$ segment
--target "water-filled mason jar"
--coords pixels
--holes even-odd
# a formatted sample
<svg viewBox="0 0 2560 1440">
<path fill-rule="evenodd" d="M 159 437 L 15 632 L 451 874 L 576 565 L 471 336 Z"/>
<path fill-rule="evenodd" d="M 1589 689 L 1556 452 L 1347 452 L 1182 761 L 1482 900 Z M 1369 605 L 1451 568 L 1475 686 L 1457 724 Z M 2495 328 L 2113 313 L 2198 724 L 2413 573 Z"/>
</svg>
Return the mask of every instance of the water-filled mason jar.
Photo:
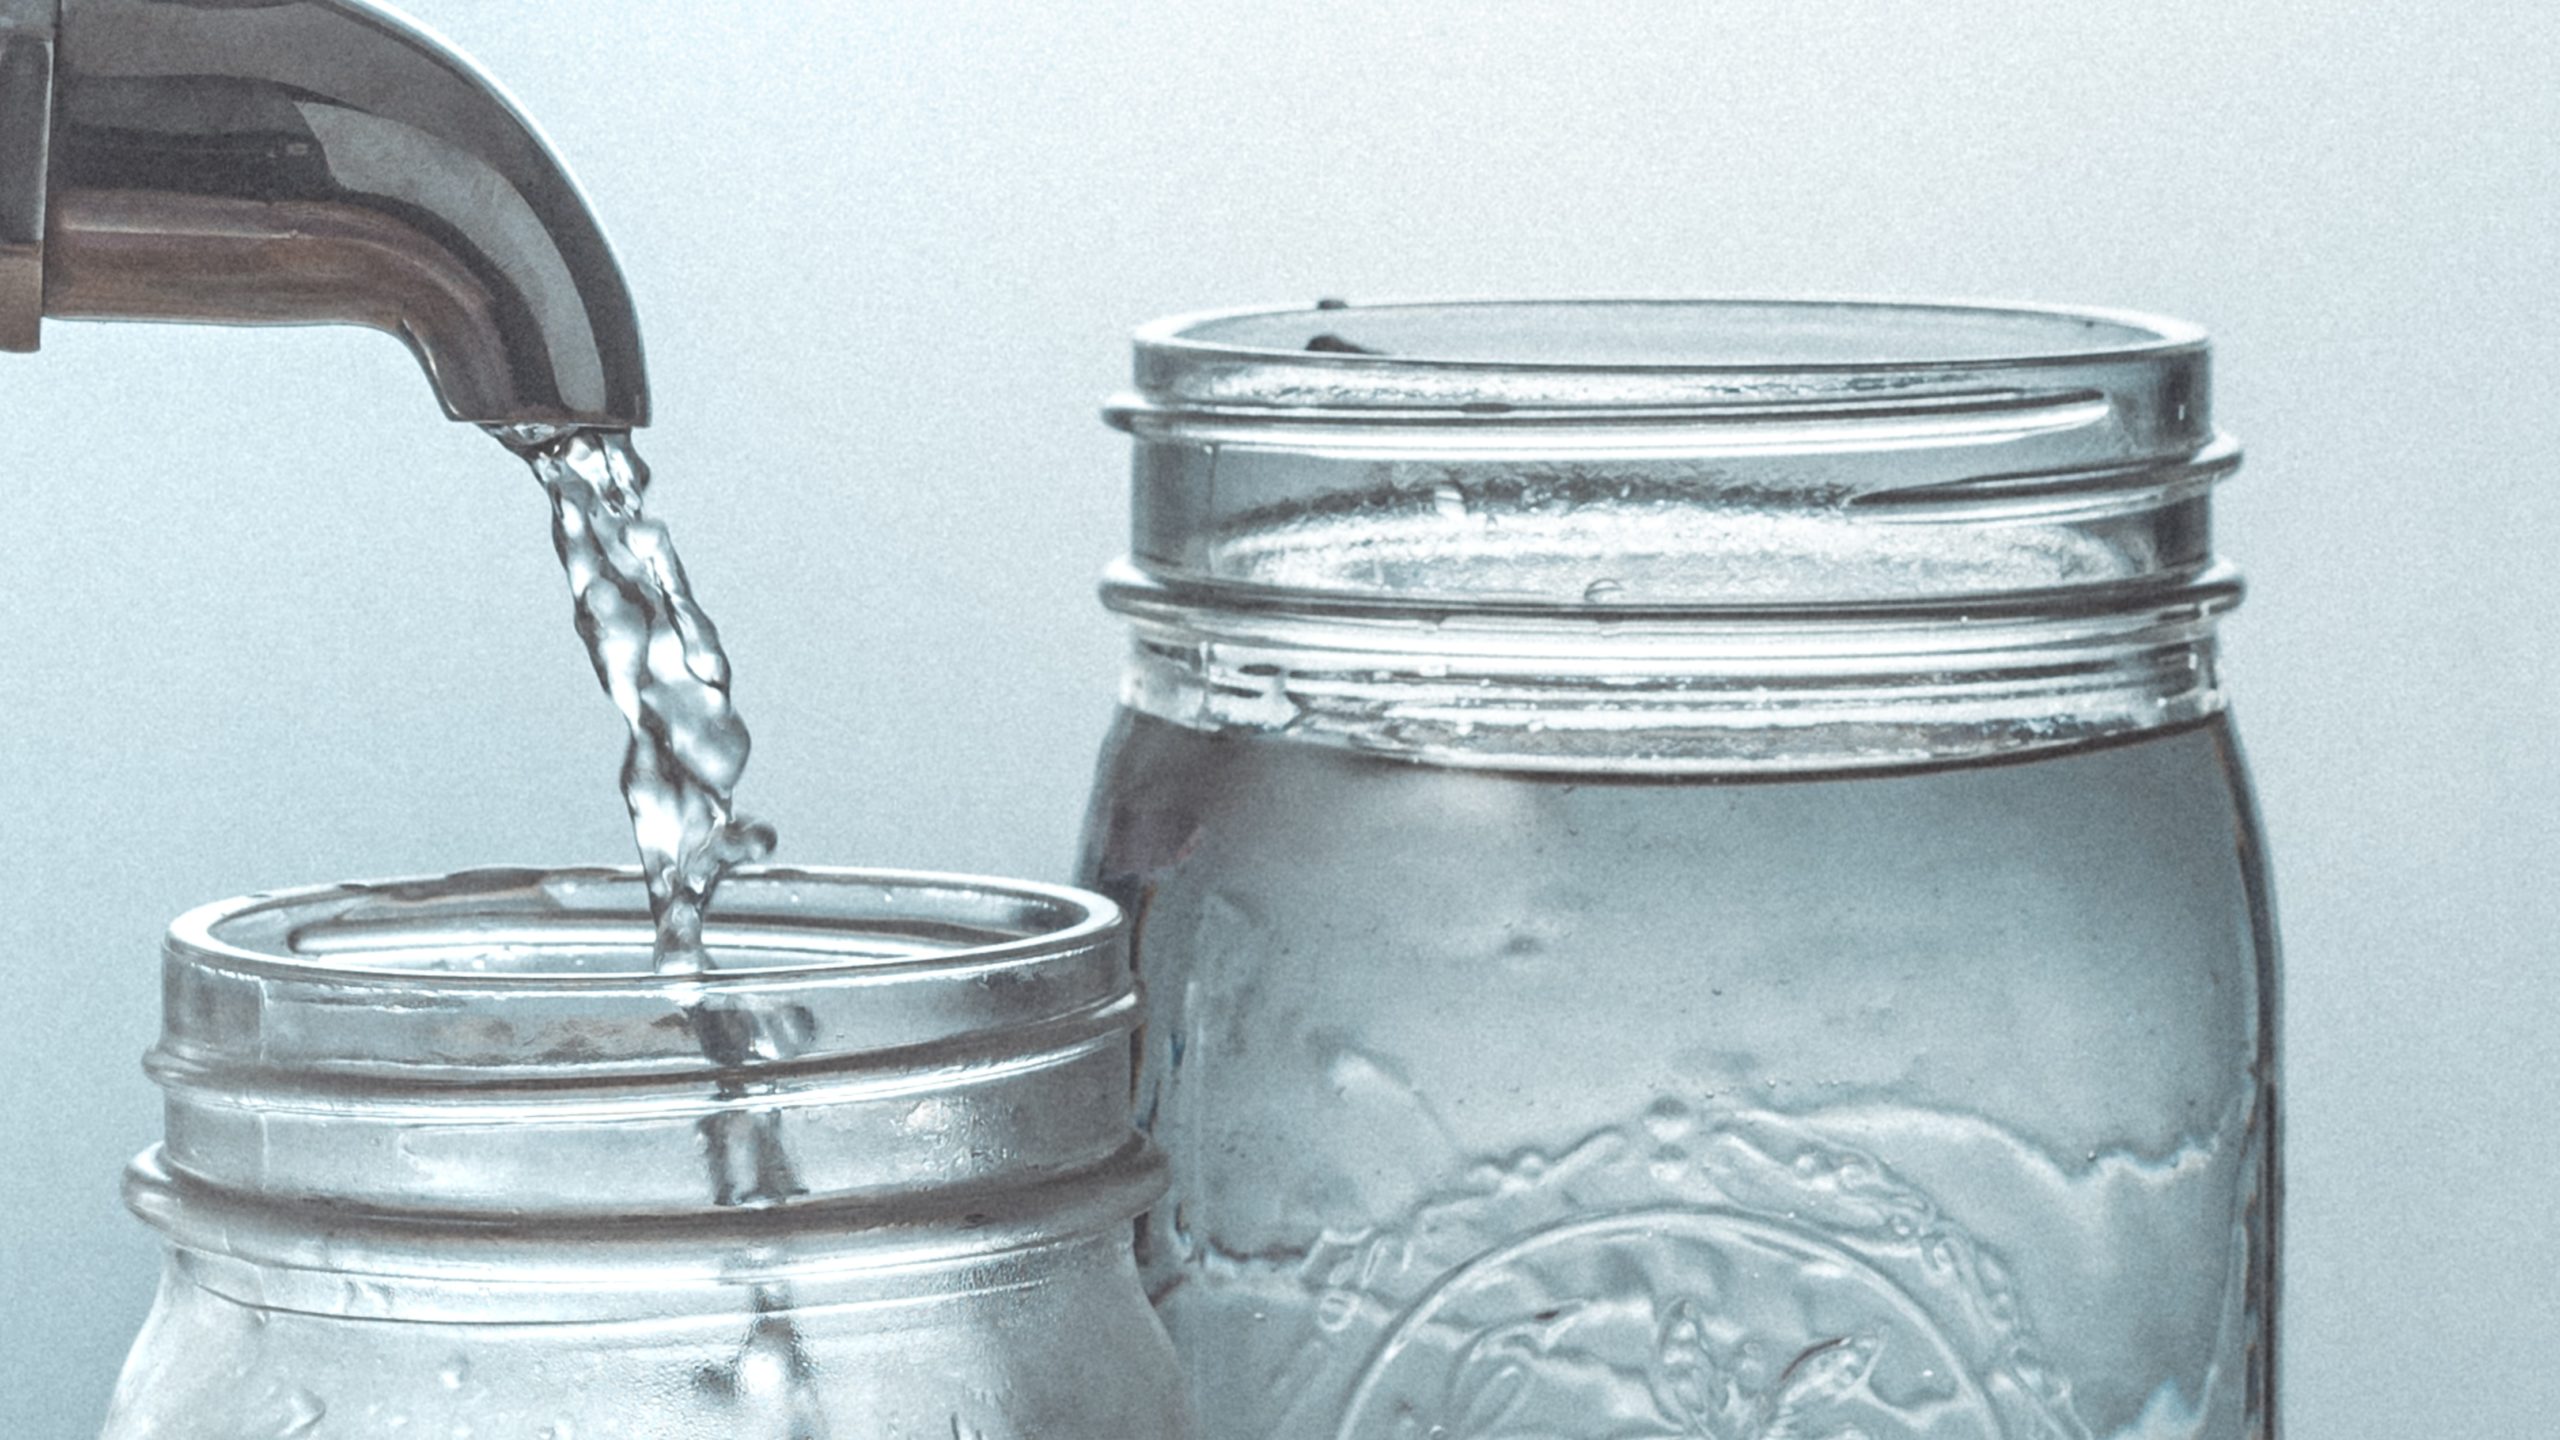
<svg viewBox="0 0 2560 1440">
<path fill-rule="evenodd" d="M 165 1139 L 130 1171 L 128 1199 L 170 1242 L 163 1285 L 117 1388 L 105 1440 L 449 1440 L 997 1440 L 1020 1436 L 1169 1440 L 1187 1434 L 1175 1361 L 1134 1274 L 1129 1222 L 1162 1186 L 1161 1167 L 1127 1119 L 1133 997 L 1119 915 L 1105 900 L 1061 887 L 898 872 L 767 869 L 732 874 L 706 937 L 721 970 L 676 978 L 650 974 L 646 897 L 629 871 L 496 872 L 255 896 L 199 909 L 174 923 L 164 954 L 165 1031 L 149 1062 L 168 1099 Z"/>
<path fill-rule="evenodd" d="M 2275 951 L 2257 828 L 2216 675 L 2214 623 L 2239 592 L 2209 544 L 2209 492 L 2237 459 L 2208 419 L 2206 342 L 2187 325 L 2115 314 L 1928 305 L 1726 302 L 1337 305 L 1173 319 L 1140 332 L 1135 385 L 1109 412 L 1135 439 L 1134 551 L 1104 585 L 1135 639 L 1089 819 L 1083 876 L 1129 909 L 1148 1008 L 1136 1101 L 1173 1174 L 1142 1230 L 1140 1262 L 1216 1440 L 2013 1440 L 2272 1434 L 2276 1256 Z"/>
</svg>

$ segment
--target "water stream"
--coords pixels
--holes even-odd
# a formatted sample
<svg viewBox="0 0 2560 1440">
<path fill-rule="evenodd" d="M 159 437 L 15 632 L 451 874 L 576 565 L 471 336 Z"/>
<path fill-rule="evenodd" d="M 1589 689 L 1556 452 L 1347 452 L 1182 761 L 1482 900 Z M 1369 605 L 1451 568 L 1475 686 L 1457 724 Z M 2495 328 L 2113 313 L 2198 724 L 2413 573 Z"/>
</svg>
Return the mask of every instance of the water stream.
<svg viewBox="0 0 2560 1440">
<path fill-rule="evenodd" d="M 715 626 L 695 601 L 667 528 L 643 511 L 649 475 L 626 430 L 513 426 L 499 437 L 527 459 L 552 502 L 554 541 L 573 595 L 577 626 L 598 678 L 630 728 L 620 783 L 653 905 L 656 966 L 663 973 L 690 973 L 712 968 L 702 937 L 704 911 L 726 870 L 769 853 L 776 837 L 769 826 L 734 813 L 731 798 L 750 751 L 750 736 L 730 697 L 731 672 Z"/>
<path fill-rule="evenodd" d="M 732 798 L 752 744 L 730 696 L 731 670 L 714 625 L 696 602 L 666 526 L 644 512 L 649 473 L 626 430 L 516 426 L 495 433 L 529 462 L 552 502 L 554 543 L 572 592 L 577 628 L 600 682 L 630 729 L 620 780 L 654 914 L 654 966 L 661 975 L 696 976 L 716 966 L 704 942 L 704 913 L 730 867 L 764 857 L 776 843 L 772 827 L 735 813 Z M 776 1440 L 825 1440 L 827 1429 L 814 1368 L 792 1315 L 794 1300 L 787 1282 L 753 1284 L 749 1332 L 733 1365 L 708 1372 L 705 1381 L 779 1427 Z M 702 1121 L 707 1176 L 714 1205 L 755 1207 L 781 1203 L 802 1192 L 779 1134 L 779 1111 L 723 1107 Z M 749 1070 L 762 1061 L 789 1057 L 786 1041 L 754 1007 L 687 985 L 682 1013 L 707 1059 L 719 1067 L 716 1095 L 733 1107 L 753 1090 Z"/>
</svg>

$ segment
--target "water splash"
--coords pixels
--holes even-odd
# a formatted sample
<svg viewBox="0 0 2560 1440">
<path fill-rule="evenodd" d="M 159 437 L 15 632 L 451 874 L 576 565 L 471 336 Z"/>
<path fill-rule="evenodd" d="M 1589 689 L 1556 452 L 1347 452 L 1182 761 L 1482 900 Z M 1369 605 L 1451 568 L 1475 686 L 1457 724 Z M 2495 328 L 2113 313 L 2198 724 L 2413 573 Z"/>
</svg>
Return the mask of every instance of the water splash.
<svg viewBox="0 0 2560 1440">
<path fill-rule="evenodd" d="M 655 916 L 655 961 L 660 972 L 694 973 L 712 966 L 702 940 L 703 914 L 721 877 L 730 866 L 763 857 L 775 843 L 772 828 L 733 813 L 731 797 L 749 755 L 751 737 L 730 700 L 730 669 L 714 625 L 695 602 L 666 526 L 643 513 L 649 475 L 626 430 L 518 425 L 493 432 L 529 462 L 552 501 L 555 543 L 576 604 L 576 624 L 601 684 L 626 719 L 631 736 L 620 778 Z"/>
</svg>

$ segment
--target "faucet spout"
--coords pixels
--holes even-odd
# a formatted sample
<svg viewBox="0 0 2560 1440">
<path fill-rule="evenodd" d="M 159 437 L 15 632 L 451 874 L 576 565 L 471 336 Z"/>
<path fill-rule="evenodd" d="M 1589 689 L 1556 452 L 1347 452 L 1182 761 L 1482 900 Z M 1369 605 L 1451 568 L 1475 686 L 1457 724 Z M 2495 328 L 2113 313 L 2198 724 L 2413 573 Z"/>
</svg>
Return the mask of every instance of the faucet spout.
<svg viewBox="0 0 2560 1440">
<path fill-rule="evenodd" d="M 358 324 L 391 332 L 410 346 L 451 418 L 492 426 L 635 426 L 647 423 L 647 392 L 636 317 L 613 253 L 577 187 L 525 118 L 470 62 L 391 11 L 360 0 L 0 0 L 0 347 L 33 349 L 40 317 L 246 324 Z M 28 193 L 42 214 L 34 244 L 21 235 Z M 23 135 L 29 114 L 46 117 L 48 135 Z"/>
</svg>

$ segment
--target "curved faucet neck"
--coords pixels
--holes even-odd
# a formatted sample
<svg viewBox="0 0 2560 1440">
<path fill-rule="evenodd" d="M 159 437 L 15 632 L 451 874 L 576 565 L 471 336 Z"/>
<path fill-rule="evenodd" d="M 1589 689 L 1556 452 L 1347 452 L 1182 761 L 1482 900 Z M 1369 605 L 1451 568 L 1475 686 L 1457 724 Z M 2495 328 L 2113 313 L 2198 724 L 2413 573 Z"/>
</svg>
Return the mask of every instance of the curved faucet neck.
<svg viewBox="0 0 2560 1440">
<path fill-rule="evenodd" d="M 390 11 L 354 0 L 297 0 L 245 6 L 220 0 L 0 0 L 0 343 L 33 349 L 41 316 L 234 324 L 356 323 L 396 334 L 416 353 L 449 416 L 486 425 L 636 426 L 647 421 L 646 382 L 635 314 L 611 249 L 574 182 L 516 108 L 468 61 Z M 38 216 L 31 240 L 11 231 L 12 200 L 31 195 Z"/>
</svg>

